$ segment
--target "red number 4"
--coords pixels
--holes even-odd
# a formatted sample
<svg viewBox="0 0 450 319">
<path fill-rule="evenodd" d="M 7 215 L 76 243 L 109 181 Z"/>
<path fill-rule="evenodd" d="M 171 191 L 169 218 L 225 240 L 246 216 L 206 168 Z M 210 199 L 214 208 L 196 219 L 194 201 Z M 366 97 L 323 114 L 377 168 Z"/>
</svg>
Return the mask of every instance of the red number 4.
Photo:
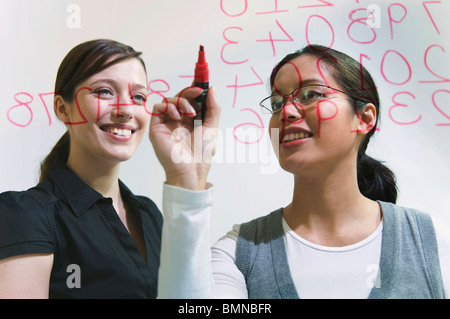
<svg viewBox="0 0 450 319">
<path fill-rule="evenodd" d="M 269 39 L 267 39 L 255 40 L 258 42 L 270 42 L 272 47 L 273 55 L 274 56 L 276 56 L 275 43 L 276 42 L 293 42 L 294 40 L 279 23 L 277 19 L 276 22 L 276 23 L 281 30 L 287 38 L 288 39 L 275 39 L 272 37 L 272 33 L 273 32 L 269 31 Z"/>
</svg>

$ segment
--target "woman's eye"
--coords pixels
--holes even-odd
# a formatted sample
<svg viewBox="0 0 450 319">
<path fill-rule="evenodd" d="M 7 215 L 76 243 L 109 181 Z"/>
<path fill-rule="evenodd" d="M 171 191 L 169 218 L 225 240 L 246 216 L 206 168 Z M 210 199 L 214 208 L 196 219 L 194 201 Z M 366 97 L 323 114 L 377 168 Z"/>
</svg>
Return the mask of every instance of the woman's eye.
<svg viewBox="0 0 450 319">
<path fill-rule="evenodd" d="M 323 93 L 312 90 L 306 90 L 304 91 L 303 91 L 301 96 L 301 100 L 306 101 L 311 100 L 315 100 L 324 98 L 324 94 Z"/>
<path fill-rule="evenodd" d="M 280 100 L 273 100 L 271 103 L 271 107 L 273 112 L 279 111 L 279 110 L 283 108 L 283 104 L 284 104 L 282 99 L 278 99 Z"/>
<path fill-rule="evenodd" d="M 92 92 L 98 95 L 100 97 L 105 97 L 112 96 L 113 94 L 111 90 L 110 89 L 106 89 L 105 88 L 101 89 L 98 89 Z"/>
<path fill-rule="evenodd" d="M 145 95 L 141 94 L 134 94 L 136 95 L 132 96 L 132 99 L 136 102 L 142 103 L 146 102 L 146 98 Z"/>
</svg>

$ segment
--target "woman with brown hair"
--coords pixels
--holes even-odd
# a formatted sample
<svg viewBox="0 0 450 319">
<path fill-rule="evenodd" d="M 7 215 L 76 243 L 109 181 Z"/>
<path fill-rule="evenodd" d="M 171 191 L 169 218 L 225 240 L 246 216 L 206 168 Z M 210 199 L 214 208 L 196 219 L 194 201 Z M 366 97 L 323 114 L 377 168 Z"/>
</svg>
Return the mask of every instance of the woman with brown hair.
<svg viewBox="0 0 450 319">
<path fill-rule="evenodd" d="M 145 106 L 148 93 L 146 69 L 140 53 L 129 46 L 110 40 L 93 40 L 78 45 L 69 52 L 59 67 L 55 87 L 54 109 L 58 117 L 67 126 L 67 131 L 42 163 L 40 184 L 26 191 L 0 194 L 0 298 L 157 298 L 163 221 L 161 213 L 153 201 L 147 197 L 134 195 L 119 178 L 120 163 L 132 157 L 145 135 L 150 113 Z M 166 173 L 165 195 L 182 188 L 192 196 L 202 196 L 210 164 L 204 161 L 200 163 L 188 162 L 177 164 L 170 159 L 171 131 L 179 126 L 193 133 L 195 111 L 192 106 L 201 89 L 192 87 L 184 90 L 182 94 L 155 105 L 150 125 L 150 136 L 158 158 L 164 159 L 163 165 Z M 194 130 L 217 128 L 220 108 L 215 98 L 214 90 L 210 90 L 207 99 L 207 113 L 203 124 Z M 168 209 L 183 209 L 169 202 L 163 205 Z"/>
</svg>

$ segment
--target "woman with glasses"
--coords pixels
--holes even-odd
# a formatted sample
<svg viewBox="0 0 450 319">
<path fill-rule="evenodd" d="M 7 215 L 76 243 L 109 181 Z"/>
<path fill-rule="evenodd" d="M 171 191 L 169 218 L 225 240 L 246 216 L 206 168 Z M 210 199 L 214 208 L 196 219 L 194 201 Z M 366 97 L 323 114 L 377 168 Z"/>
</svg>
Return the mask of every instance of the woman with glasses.
<svg viewBox="0 0 450 319">
<path fill-rule="evenodd" d="M 369 73 L 357 61 L 345 54 L 326 47 L 312 45 L 287 56 L 275 66 L 270 79 L 271 95 L 260 102 L 264 111 L 272 112 L 268 132 L 279 134 L 279 140 L 272 142 L 282 168 L 294 176 L 292 203 L 261 218 L 236 226 L 213 246 L 211 278 L 203 275 L 203 285 L 214 282 L 214 297 L 221 298 L 441 298 L 450 296 L 450 231 L 428 215 L 413 209 L 396 206 L 397 190 L 394 174 L 385 165 L 365 154 L 371 136 L 376 132 L 380 111 L 380 102 L 375 84 Z M 191 281 L 191 291 L 195 290 L 201 284 Z M 208 270 L 205 264 L 204 275 Z"/>
</svg>

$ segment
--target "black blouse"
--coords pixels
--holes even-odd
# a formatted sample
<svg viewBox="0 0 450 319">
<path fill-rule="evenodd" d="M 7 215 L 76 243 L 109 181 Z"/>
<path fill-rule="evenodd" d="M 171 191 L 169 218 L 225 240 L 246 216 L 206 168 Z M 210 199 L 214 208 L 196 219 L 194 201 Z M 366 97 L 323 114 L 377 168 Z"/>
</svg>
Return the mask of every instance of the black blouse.
<svg viewBox="0 0 450 319">
<path fill-rule="evenodd" d="M 135 215 L 144 237 L 147 261 L 142 257 L 135 243 L 113 207 L 111 198 L 106 198 L 87 185 L 61 161 L 56 161 L 49 172 L 49 179 L 26 191 L 20 192 L 7 192 L 0 194 L 0 259 L 29 253 L 54 253 L 54 261 L 50 279 L 49 298 L 156 298 L 161 245 L 162 215 L 153 201 L 146 197 L 136 196 L 119 180 L 121 193 L 131 213 Z"/>
</svg>

